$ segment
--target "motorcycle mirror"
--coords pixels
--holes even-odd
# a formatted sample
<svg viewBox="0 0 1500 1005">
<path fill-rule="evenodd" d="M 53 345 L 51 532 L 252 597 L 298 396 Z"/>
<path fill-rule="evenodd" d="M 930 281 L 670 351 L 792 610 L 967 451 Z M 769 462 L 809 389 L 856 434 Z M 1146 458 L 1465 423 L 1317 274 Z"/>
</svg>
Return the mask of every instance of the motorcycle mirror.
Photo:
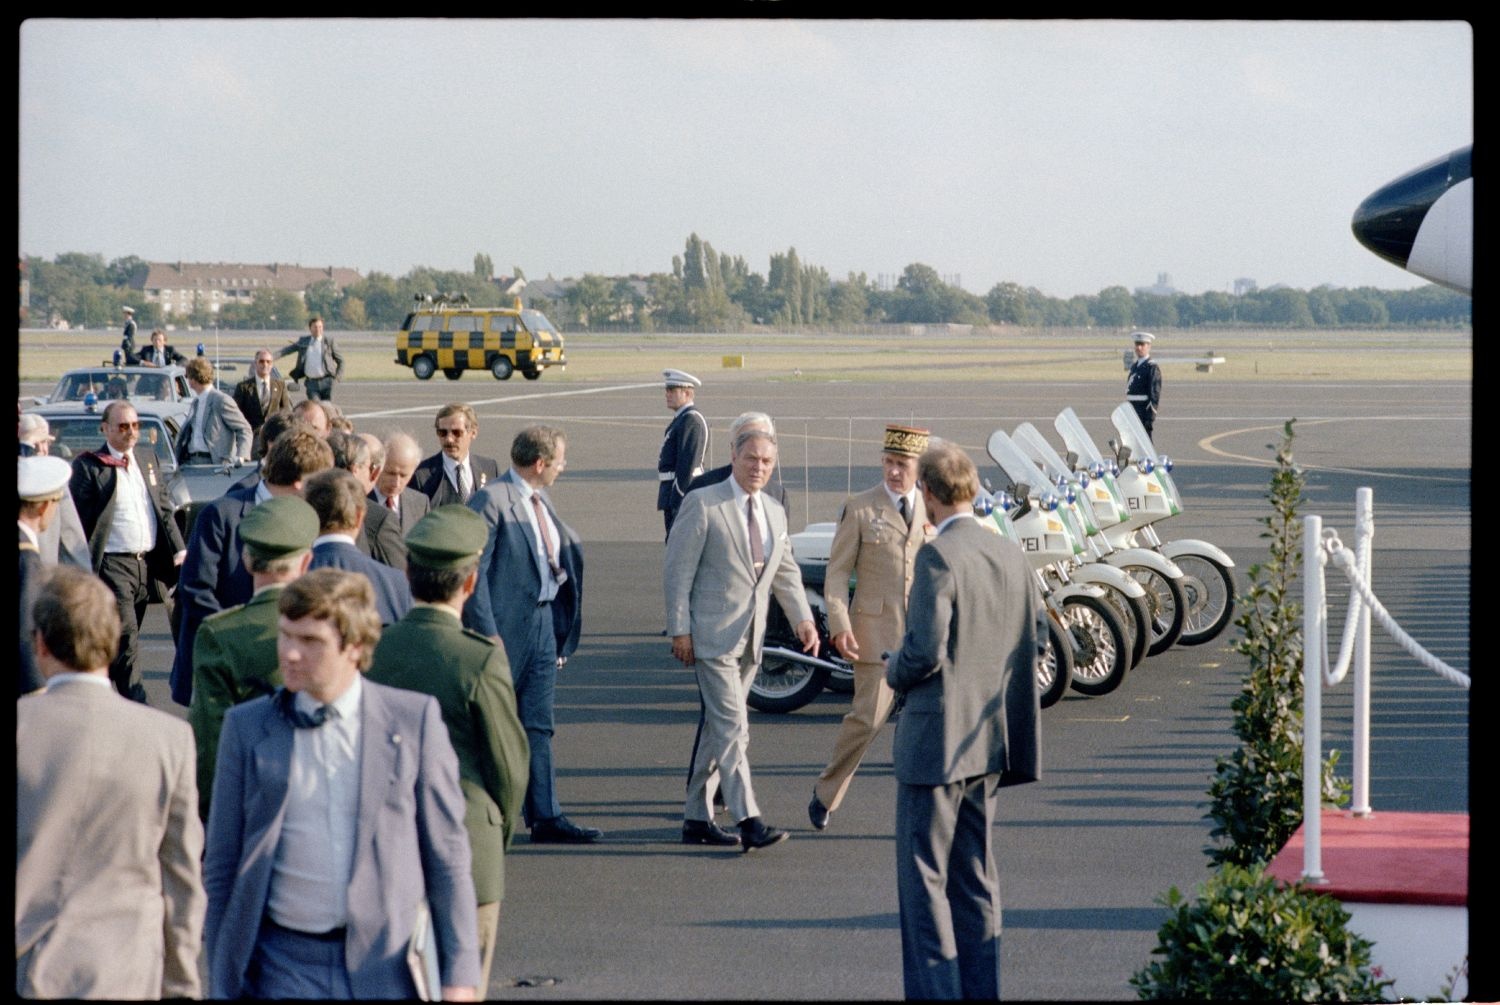
<svg viewBox="0 0 1500 1005">
<path fill-rule="evenodd" d="M 1067 465 L 1070 470 L 1076 470 L 1079 457 L 1079 455 L 1074 451 L 1069 450 L 1064 457 Z"/>
<path fill-rule="evenodd" d="M 993 493 L 993 488 L 991 482 L 989 478 L 984 478 L 982 481 L 982 485 L 986 491 Z"/>
</svg>

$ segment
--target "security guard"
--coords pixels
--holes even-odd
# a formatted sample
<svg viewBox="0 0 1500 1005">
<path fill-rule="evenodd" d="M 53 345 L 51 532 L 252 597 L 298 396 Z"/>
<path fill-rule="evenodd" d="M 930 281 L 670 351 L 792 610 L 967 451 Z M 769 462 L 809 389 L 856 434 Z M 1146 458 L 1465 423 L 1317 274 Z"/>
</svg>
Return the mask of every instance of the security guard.
<svg viewBox="0 0 1500 1005">
<path fill-rule="evenodd" d="M 1149 332 L 1137 331 L 1133 335 L 1135 359 L 1129 370 L 1125 399 L 1133 406 L 1149 438 L 1152 434 L 1154 420 L 1159 404 L 1162 380 L 1160 367 L 1148 356 L 1155 336 Z"/>
<path fill-rule="evenodd" d="M 493 960 L 504 888 L 504 857 L 517 821 L 521 819 L 530 763 L 529 741 L 518 716 L 512 677 L 503 647 L 485 636 L 462 628 L 461 609 L 478 584 L 478 564 L 489 537 L 488 525 L 478 513 L 462 505 L 444 505 L 421 517 L 406 537 L 408 560 L 406 572 L 417 605 L 382 634 L 367 675 L 371 681 L 432 695 L 438 701 L 457 760 L 472 858 L 472 877 L 477 901 L 482 975 L 478 988 L 486 989 Z"/>
<path fill-rule="evenodd" d="M 135 312 L 133 307 L 123 305 L 122 309 L 126 319 L 124 325 L 121 347 L 124 361 L 129 362 L 135 355 L 135 338 L 137 330 L 137 324 L 134 316 Z"/>
<path fill-rule="evenodd" d="M 188 718 L 194 732 L 197 749 L 200 817 L 208 819 L 219 737 L 228 708 L 274 691 L 282 682 L 277 647 L 279 616 L 277 603 L 286 584 L 300 577 L 310 564 L 312 543 L 319 533 L 317 512 L 298 496 L 275 496 L 249 510 L 237 527 L 255 592 L 247 603 L 214 614 L 203 620 L 197 631 L 192 652 L 193 684 Z"/>
<path fill-rule="evenodd" d="M 40 551 L 41 536 L 53 520 L 57 518 L 65 498 L 72 471 L 67 461 L 51 456 L 18 457 L 17 481 L 18 497 L 19 687 L 18 696 L 44 688 L 45 680 L 37 663 L 33 646 L 32 608 L 46 573 L 46 563 Z"/>
<path fill-rule="evenodd" d="M 703 472 L 709 444 L 708 422 L 694 405 L 695 389 L 702 385 L 699 379 L 681 370 L 663 370 L 666 406 L 676 413 L 665 432 L 658 462 L 659 487 L 657 509 L 663 513 L 665 532 L 669 534 L 678 509 L 694 478 Z"/>
</svg>

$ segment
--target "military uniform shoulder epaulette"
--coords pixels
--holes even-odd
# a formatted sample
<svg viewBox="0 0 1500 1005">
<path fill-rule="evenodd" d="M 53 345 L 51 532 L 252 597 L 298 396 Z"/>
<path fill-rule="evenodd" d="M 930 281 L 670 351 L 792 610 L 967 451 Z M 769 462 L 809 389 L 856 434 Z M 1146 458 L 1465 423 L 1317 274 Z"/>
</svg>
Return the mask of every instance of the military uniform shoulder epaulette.
<svg viewBox="0 0 1500 1005">
<path fill-rule="evenodd" d="M 18 549 L 23 552 L 27 551 L 40 553 L 38 547 L 29 541 L 23 541 L 18 544 Z"/>
<path fill-rule="evenodd" d="M 218 621 L 226 616 L 237 612 L 243 609 L 246 605 L 242 604 L 208 615 L 200 624 L 200 626 L 205 626 L 213 622 Z"/>
</svg>

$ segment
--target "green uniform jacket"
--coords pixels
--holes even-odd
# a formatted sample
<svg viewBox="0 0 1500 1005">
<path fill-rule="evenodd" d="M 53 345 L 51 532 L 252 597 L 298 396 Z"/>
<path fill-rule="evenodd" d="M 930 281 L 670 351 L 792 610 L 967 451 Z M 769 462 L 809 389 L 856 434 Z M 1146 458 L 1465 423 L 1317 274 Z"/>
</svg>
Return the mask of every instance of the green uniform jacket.
<svg viewBox="0 0 1500 1005">
<path fill-rule="evenodd" d="M 438 607 L 420 604 L 384 630 L 367 677 L 374 682 L 429 694 L 437 699 L 459 764 L 460 783 L 466 803 L 465 824 L 470 838 L 474 887 L 480 905 L 502 900 L 504 889 L 504 851 L 510 841 L 515 821 L 519 819 L 529 771 L 529 744 L 518 717 L 513 682 L 504 649 L 481 635 L 463 628 L 458 616 Z"/>
<path fill-rule="evenodd" d="M 284 587 L 275 584 L 254 595 L 248 603 L 211 615 L 200 624 L 193 646 L 193 686 L 188 718 L 194 732 L 197 750 L 199 809 L 203 821 L 208 817 L 219 739 L 224 717 L 230 707 L 272 692 L 282 684 L 277 651 L 278 599 Z"/>
</svg>

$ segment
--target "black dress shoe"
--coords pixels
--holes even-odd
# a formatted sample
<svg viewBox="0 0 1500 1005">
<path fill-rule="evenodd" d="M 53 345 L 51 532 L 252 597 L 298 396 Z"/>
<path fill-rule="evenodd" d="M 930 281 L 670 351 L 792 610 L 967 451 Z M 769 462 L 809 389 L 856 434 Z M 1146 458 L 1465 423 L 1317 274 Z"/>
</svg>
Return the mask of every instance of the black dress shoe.
<svg viewBox="0 0 1500 1005">
<path fill-rule="evenodd" d="M 814 828 L 821 831 L 828 826 L 831 811 L 825 806 L 814 792 L 808 807 L 809 820 Z"/>
<path fill-rule="evenodd" d="M 682 829 L 682 843 L 688 845 L 739 846 L 740 836 L 709 821 L 685 820 Z"/>
<path fill-rule="evenodd" d="M 591 843 L 604 838 L 602 830 L 595 828 L 576 825 L 563 815 L 550 820 L 538 820 L 530 829 L 530 843 L 552 843 L 575 844 Z"/>
<path fill-rule="evenodd" d="M 787 839 L 789 835 L 786 831 L 765 825 L 760 817 L 750 817 L 740 823 L 742 849 L 745 853 L 779 843 Z"/>
</svg>

